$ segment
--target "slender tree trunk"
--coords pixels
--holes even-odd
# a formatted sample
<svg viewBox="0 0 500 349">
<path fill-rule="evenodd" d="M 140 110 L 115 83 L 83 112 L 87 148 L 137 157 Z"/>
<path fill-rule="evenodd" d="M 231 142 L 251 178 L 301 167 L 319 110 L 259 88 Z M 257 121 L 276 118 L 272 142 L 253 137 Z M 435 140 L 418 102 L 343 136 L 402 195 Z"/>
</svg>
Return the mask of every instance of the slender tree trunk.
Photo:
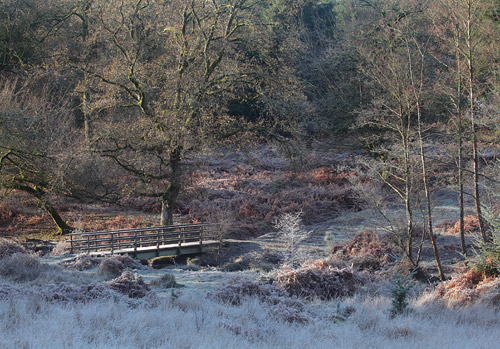
<svg viewBox="0 0 500 349">
<path fill-rule="evenodd" d="M 422 130 L 421 105 L 421 94 L 424 84 L 425 52 L 418 46 L 418 50 L 421 58 L 418 81 L 415 79 L 413 59 L 410 47 L 410 44 L 407 40 L 409 71 L 411 79 L 412 90 L 415 98 L 417 115 L 417 128 L 420 152 L 420 156 L 422 169 L 422 177 L 426 201 L 427 219 L 429 232 L 439 276 L 441 281 L 444 281 L 444 273 L 443 273 L 436 241 L 433 230 L 431 202 L 430 192 L 427 177 L 426 159 L 425 154 Z"/>
<path fill-rule="evenodd" d="M 170 182 L 162 197 L 162 209 L 160 219 L 160 225 L 173 225 L 173 215 L 174 209 L 176 202 L 181 186 L 181 155 L 182 151 L 181 147 L 176 147 L 170 154 L 169 164 L 170 166 Z"/>
<path fill-rule="evenodd" d="M 432 245 L 434 254 L 439 276 L 441 281 L 445 281 L 445 278 L 440 261 L 439 253 L 436 241 L 433 230 L 432 214 L 431 205 L 431 200 L 429 188 L 427 180 L 426 161 L 424 148 L 423 143 L 422 131 L 421 124 L 421 115 L 420 104 L 417 99 L 417 107 L 418 129 L 420 148 L 420 154 L 422 166 L 422 172 L 424 188 L 426 199 L 427 216 L 428 222 L 429 236 L 431 240 Z"/>
<path fill-rule="evenodd" d="M 87 76 L 87 72 L 84 72 L 84 90 L 82 94 L 82 110 L 84 118 L 84 134 L 85 144 L 88 150 L 89 149 L 90 149 L 92 145 L 91 146 L 92 132 L 92 124 L 90 112 L 90 109 L 88 105 L 87 96 Z"/>
<path fill-rule="evenodd" d="M 82 110 L 84 118 L 84 134 L 85 144 L 89 150 L 91 146 L 92 132 L 92 123 L 90 109 L 88 103 L 88 73 L 84 71 L 84 77 L 82 99 Z M 82 22 L 82 26 L 81 33 L 83 43 L 86 45 L 88 36 L 89 35 L 88 18 L 87 12 L 89 11 L 92 1 L 88 1 L 85 3 L 83 3 L 82 12 L 80 18 Z"/>
<path fill-rule="evenodd" d="M 473 177 L 476 214 L 479 224 L 480 233 L 484 242 L 488 241 L 484 225 L 484 221 L 481 210 L 479 183 L 479 163 L 478 150 L 477 129 L 475 117 L 474 88 L 474 69 L 473 60 L 474 56 L 473 54 L 472 31 L 471 24 L 472 26 L 472 5 L 471 0 L 467 0 L 468 7 L 467 28 L 467 56 L 469 88 L 469 109 L 471 120 L 471 125 L 473 153 L 474 173 Z"/>
<path fill-rule="evenodd" d="M 464 195 L 463 172 L 463 133 L 462 124 L 463 120 L 462 107 L 462 79 L 461 68 L 460 42 L 460 32 L 457 27 L 457 40 L 456 44 L 457 54 L 457 103 L 458 125 L 457 129 L 459 146 L 458 151 L 458 175 L 459 197 L 459 215 L 460 237 L 462 254 L 466 256 L 467 252 L 466 250 L 464 224 Z"/>
<path fill-rule="evenodd" d="M 413 242 L 413 233 L 414 229 L 413 224 L 413 217 L 411 203 L 411 175 L 409 153 L 409 142 L 408 135 L 404 128 L 403 130 L 404 134 L 403 138 L 404 152 L 405 152 L 404 157 L 405 186 L 405 207 L 407 222 L 407 230 L 406 253 L 409 261 L 413 266 L 417 266 L 413 260 L 412 246 Z"/>
</svg>

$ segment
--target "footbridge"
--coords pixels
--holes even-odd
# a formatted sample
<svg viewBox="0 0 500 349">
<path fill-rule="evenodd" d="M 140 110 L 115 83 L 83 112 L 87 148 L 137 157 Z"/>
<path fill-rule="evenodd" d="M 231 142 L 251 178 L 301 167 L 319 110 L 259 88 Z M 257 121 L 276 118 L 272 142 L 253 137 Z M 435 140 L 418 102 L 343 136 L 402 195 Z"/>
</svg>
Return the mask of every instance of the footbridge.
<svg viewBox="0 0 500 349">
<path fill-rule="evenodd" d="M 185 224 L 181 225 L 160 226 L 144 228 L 126 229 L 91 232 L 72 233 L 69 240 L 71 253 L 104 254 L 115 254 L 128 255 L 134 258 L 143 259 L 147 259 L 162 256 L 176 256 L 180 255 L 202 253 L 204 248 L 216 245 L 222 242 L 221 235 L 221 224 Z"/>
</svg>

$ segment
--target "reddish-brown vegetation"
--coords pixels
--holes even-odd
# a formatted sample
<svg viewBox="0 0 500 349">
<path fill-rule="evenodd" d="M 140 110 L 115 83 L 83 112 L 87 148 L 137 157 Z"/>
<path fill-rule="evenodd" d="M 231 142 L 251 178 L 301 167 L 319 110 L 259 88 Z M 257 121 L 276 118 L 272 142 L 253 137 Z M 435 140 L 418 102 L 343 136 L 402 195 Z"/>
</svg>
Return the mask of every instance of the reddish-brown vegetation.
<svg viewBox="0 0 500 349">
<path fill-rule="evenodd" d="M 467 234 L 475 233 L 479 232 L 479 223 L 477 217 L 470 215 L 465 217 L 464 218 L 464 232 Z M 454 226 L 450 228 L 445 231 L 445 234 L 459 234 L 460 232 L 460 221 L 457 221 L 454 225 Z"/>
<path fill-rule="evenodd" d="M 463 306 L 478 303 L 484 303 L 496 306 L 500 306 L 500 277 L 493 278 L 487 277 L 482 273 L 477 272 L 474 269 L 470 269 L 459 274 L 452 279 L 438 285 L 435 292 L 437 297 L 445 301 L 452 306 Z"/>
<path fill-rule="evenodd" d="M 235 164 L 231 166 L 211 167 L 205 170 L 198 170 L 193 173 L 187 182 L 186 190 L 179 198 L 179 209 L 182 213 L 181 219 L 190 222 L 230 220 L 234 225 L 240 226 L 233 232 L 244 231 L 253 235 L 269 231 L 273 221 L 281 214 L 302 211 L 305 224 L 317 223 L 335 217 L 342 211 L 359 209 L 360 204 L 351 191 L 348 179 L 354 173 L 339 172 L 329 167 L 321 167 L 296 171 L 291 171 L 277 166 L 273 168 L 272 164 L 252 166 L 248 165 Z"/>
<path fill-rule="evenodd" d="M 361 233 L 356 234 L 351 241 L 341 245 L 337 245 L 332 248 L 331 253 L 339 258 L 351 261 L 356 268 L 363 269 L 379 270 L 383 266 L 393 261 L 393 257 L 395 250 L 393 243 L 385 236 L 381 238 L 376 234 L 370 231 L 366 231 Z"/>
<path fill-rule="evenodd" d="M 270 231 L 271 224 L 280 214 L 304 211 L 304 224 L 317 223 L 334 217 L 345 210 L 359 209 L 360 204 L 351 191 L 348 179 L 354 173 L 338 172 L 328 166 L 299 171 L 290 171 L 279 167 L 242 165 L 237 163 L 228 166 L 223 164 L 200 169 L 194 172 L 187 178 L 185 187 L 178 200 L 177 220 L 181 222 L 232 222 L 234 233 L 257 235 Z M 88 207 L 60 204 L 60 208 L 71 207 L 63 216 L 73 226 L 90 231 L 143 227 L 156 224 L 156 215 L 160 209 L 158 198 L 131 197 L 120 199 L 120 204 L 143 211 L 146 216 L 127 216 L 112 208 L 97 209 Z M 54 231 L 54 226 L 49 216 L 35 209 L 22 212 L 4 203 L 0 208 L 0 222 L 3 226 L 3 233 L 9 235 L 24 235 Z"/>
</svg>

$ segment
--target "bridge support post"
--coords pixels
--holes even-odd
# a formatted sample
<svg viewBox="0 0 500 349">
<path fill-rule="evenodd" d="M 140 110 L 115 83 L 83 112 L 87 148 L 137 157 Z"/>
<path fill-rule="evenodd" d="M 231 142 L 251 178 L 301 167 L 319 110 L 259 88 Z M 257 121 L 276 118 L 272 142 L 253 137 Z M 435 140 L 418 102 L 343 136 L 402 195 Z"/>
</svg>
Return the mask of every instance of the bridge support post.
<svg viewBox="0 0 500 349">
<path fill-rule="evenodd" d="M 179 241 L 178 239 L 178 254 L 180 257 L 181 253 L 181 249 L 183 233 L 183 228 L 180 228 L 180 229 L 178 237 Z"/>
<path fill-rule="evenodd" d="M 134 257 L 137 258 L 137 231 L 135 231 L 134 234 Z"/>
</svg>

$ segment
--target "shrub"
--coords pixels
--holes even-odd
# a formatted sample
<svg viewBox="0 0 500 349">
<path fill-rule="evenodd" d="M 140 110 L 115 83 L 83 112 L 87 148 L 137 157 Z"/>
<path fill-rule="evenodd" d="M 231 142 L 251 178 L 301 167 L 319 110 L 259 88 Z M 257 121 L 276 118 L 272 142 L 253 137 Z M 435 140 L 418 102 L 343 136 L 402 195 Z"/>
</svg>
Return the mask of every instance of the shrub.
<svg viewBox="0 0 500 349">
<path fill-rule="evenodd" d="M 131 298 L 142 298 L 146 296 L 150 291 L 149 286 L 143 281 L 142 277 L 133 274 L 129 271 L 126 271 L 121 274 L 121 276 L 108 282 L 104 283 L 114 290 Z"/>
<path fill-rule="evenodd" d="M 473 257 L 467 260 L 469 266 L 470 266 L 478 272 L 483 273 L 487 276 L 494 276 L 492 277 L 500 276 L 500 216 L 492 214 L 491 212 L 486 212 L 486 218 L 491 229 L 491 235 L 489 240 L 485 242 L 481 240 L 476 241 Z"/>
<path fill-rule="evenodd" d="M 311 261 L 304 263 L 300 269 L 295 270 L 287 268 L 281 271 L 277 276 L 276 280 L 280 287 L 290 295 L 296 296 L 308 299 L 313 299 L 318 298 L 323 300 L 327 300 L 353 294 L 357 287 L 363 281 L 351 271 L 346 268 L 339 268 L 330 264 L 323 260 L 318 261 Z"/>
<path fill-rule="evenodd" d="M 365 231 L 355 235 L 352 240 L 345 244 L 334 246 L 331 251 L 331 253 L 338 256 L 343 259 L 351 260 L 354 266 L 361 270 L 367 269 L 372 270 L 379 270 L 384 265 L 390 262 L 394 261 L 394 246 L 389 239 L 385 236 L 381 238 L 376 234 L 369 231 Z"/>
<path fill-rule="evenodd" d="M 404 276 L 400 274 L 396 274 L 394 278 L 394 285 L 391 291 L 392 301 L 392 306 L 390 312 L 392 318 L 398 315 L 403 315 L 409 313 L 408 302 L 408 298 L 410 290 L 415 286 L 410 282 L 413 275 L 412 273 L 407 274 L 409 275 Z"/>
<path fill-rule="evenodd" d="M 16 281 L 21 281 L 32 280 L 38 278 L 42 271 L 45 270 L 45 265 L 41 263 L 38 257 L 30 254 L 24 253 L 15 253 L 11 255 L 0 260 L 0 275 Z"/>
<path fill-rule="evenodd" d="M 274 226 L 280 233 L 285 242 L 284 263 L 287 265 L 293 265 L 297 263 L 302 262 L 305 258 L 301 252 L 300 247 L 300 243 L 310 236 L 310 232 L 304 230 L 304 227 L 302 223 L 302 218 L 303 212 L 301 211 L 294 213 L 282 213 L 275 222 Z"/>
<path fill-rule="evenodd" d="M 28 253 L 24 247 L 16 242 L 5 239 L 0 239 L 0 259 L 11 256 L 17 253 L 26 254 Z"/>
<path fill-rule="evenodd" d="M 53 249 L 51 253 L 53 256 L 57 256 L 67 254 L 71 253 L 70 252 L 70 244 L 68 240 L 60 240 Z"/>
<path fill-rule="evenodd" d="M 108 278 L 111 277 L 116 277 L 120 275 L 125 268 L 125 266 L 122 262 L 115 258 L 112 258 L 108 257 L 103 259 L 102 260 L 99 265 L 97 273 L 101 276 Z"/>
</svg>

